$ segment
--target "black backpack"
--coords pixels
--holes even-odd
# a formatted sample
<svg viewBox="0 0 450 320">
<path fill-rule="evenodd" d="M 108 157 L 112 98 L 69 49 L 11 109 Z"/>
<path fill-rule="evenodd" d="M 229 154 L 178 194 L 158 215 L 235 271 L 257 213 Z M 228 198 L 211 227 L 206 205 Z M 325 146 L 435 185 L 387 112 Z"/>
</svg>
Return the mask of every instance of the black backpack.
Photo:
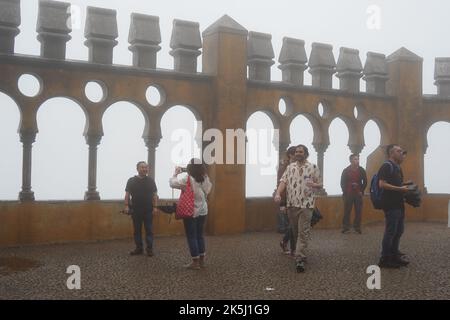
<svg viewBox="0 0 450 320">
<path fill-rule="evenodd" d="M 382 201 L 383 189 L 379 187 L 379 180 L 378 173 L 374 174 L 371 180 L 370 187 L 370 198 L 374 208 L 377 209 L 382 209 Z M 385 161 L 385 163 L 389 163 L 389 164 L 391 168 L 391 173 L 393 173 L 394 169 L 392 163 L 389 161 Z"/>
</svg>

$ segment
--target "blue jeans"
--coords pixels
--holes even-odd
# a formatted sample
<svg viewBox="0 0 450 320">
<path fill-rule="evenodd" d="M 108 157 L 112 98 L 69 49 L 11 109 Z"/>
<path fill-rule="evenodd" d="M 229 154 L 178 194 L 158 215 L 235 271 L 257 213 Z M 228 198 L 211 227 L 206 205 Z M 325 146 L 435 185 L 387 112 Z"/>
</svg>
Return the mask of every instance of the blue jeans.
<svg viewBox="0 0 450 320">
<path fill-rule="evenodd" d="M 385 218 L 385 231 L 382 243 L 382 252 L 381 254 L 382 258 L 390 258 L 398 255 L 399 251 L 399 245 L 400 239 L 404 231 L 404 218 L 405 214 L 404 209 L 396 209 L 384 210 Z"/>
<path fill-rule="evenodd" d="M 285 243 L 289 242 L 290 244 L 290 248 L 291 252 L 295 252 L 295 246 L 296 244 L 294 240 L 294 236 L 293 233 L 291 225 L 290 227 L 289 225 L 283 237 L 282 241 Z"/>
<path fill-rule="evenodd" d="M 133 224 L 134 228 L 134 238 L 135 244 L 137 249 L 143 249 L 142 230 L 142 225 L 144 225 L 145 232 L 146 238 L 146 242 L 147 248 L 152 248 L 153 240 L 152 226 L 152 222 L 153 218 L 152 210 L 151 208 L 146 210 L 137 210 L 135 209 L 132 215 Z"/>
<path fill-rule="evenodd" d="M 279 210 L 277 217 L 277 231 L 284 234 L 286 233 L 289 227 L 289 222 L 286 211 Z"/>
<path fill-rule="evenodd" d="M 188 218 L 183 220 L 184 224 L 185 233 L 186 235 L 191 257 L 197 257 L 205 255 L 205 241 L 203 232 L 204 230 L 204 224 L 206 219 L 206 215 L 202 215 L 195 218 Z"/>
</svg>

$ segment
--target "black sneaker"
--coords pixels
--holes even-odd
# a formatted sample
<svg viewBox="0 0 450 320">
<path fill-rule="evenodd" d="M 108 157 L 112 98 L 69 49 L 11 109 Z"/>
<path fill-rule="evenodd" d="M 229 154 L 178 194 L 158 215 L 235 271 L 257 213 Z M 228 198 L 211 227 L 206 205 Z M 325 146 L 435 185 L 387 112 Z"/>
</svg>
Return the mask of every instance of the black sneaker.
<svg viewBox="0 0 450 320">
<path fill-rule="evenodd" d="M 400 255 L 396 256 L 393 260 L 393 261 L 401 266 L 407 266 L 409 263 L 410 262 L 403 257 L 405 256 L 401 256 Z"/>
<path fill-rule="evenodd" d="M 381 258 L 378 264 L 379 267 L 382 268 L 388 268 L 395 269 L 400 268 L 401 265 L 393 259 Z"/>
<path fill-rule="evenodd" d="M 362 233 L 361 229 L 354 229 L 355 232 L 359 234 L 363 234 Z"/>
<path fill-rule="evenodd" d="M 344 234 L 349 234 L 350 232 L 350 230 L 348 229 L 343 229 L 341 232 Z"/>
<path fill-rule="evenodd" d="M 398 251 L 397 256 L 403 257 L 408 255 L 400 251 Z"/>
<path fill-rule="evenodd" d="M 136 248 L 136 249 L 130 252 L 130 255 L 134 256 L 135 255 L 139 255 L 143 254 L 143 250 L 138 248 Z"/>
<path fill-rule="evenodd" d="M 147 256 L 152 257 L 154 255 L 152 249 L 153 248 L 147 248 L 146 251 Z"/>
<path fill-rule="evenodd" d="M 304 262 L 302 261 L 297 261 L 296 264 L 296 269 L 297 273 L 303 273 L 305 270 Z"/>
</svg>

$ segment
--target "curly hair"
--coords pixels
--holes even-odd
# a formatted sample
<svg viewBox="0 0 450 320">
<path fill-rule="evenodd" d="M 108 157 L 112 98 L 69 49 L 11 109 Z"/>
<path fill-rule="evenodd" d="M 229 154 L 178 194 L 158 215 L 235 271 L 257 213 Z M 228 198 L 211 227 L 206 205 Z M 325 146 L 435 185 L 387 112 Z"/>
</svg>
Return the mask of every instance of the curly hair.
<svg viewBox="0 0 450 320">
<path fill-rule="evenodd" d="M 309 156 L 309 152 L 308 148 L 304 145 L 302 144 L 300 144 L 296 146 L 296 148 L 300 148 L 299 147 L 303 149 L 305 155 L 305 159 L 307 159 Z"/>
</svg>

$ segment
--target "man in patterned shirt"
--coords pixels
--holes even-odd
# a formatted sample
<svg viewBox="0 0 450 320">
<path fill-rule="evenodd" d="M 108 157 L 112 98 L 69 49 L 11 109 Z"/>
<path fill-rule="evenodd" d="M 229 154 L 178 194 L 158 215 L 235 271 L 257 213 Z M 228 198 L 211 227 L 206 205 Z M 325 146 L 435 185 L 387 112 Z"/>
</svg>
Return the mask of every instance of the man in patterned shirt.
<svg viewBox="0 0 450 320">
<path fill-rule="evenodd" d="M 280 195 L 286 188 L 287 192 L 287 207 L 289 220 L 293 229 L 294 239 L 296 243 L 296 249 L 295 253 L 296 267 L 297 272 L 305 272 L 305 267 L 307 243 L 310 236 L 311 222 L 312 215 L 315 204 L 314 191 L 322 187 L 319 167 L 307 161 L 309 154 L 307 147 L 303 145 L 297 145 L 295 153 L 296 161 L 288 165 L 282 177 L 281 177 L 279 186 L 275 194 L 274 200 L 278 203 L 281 199 Z"/>
</svg>

